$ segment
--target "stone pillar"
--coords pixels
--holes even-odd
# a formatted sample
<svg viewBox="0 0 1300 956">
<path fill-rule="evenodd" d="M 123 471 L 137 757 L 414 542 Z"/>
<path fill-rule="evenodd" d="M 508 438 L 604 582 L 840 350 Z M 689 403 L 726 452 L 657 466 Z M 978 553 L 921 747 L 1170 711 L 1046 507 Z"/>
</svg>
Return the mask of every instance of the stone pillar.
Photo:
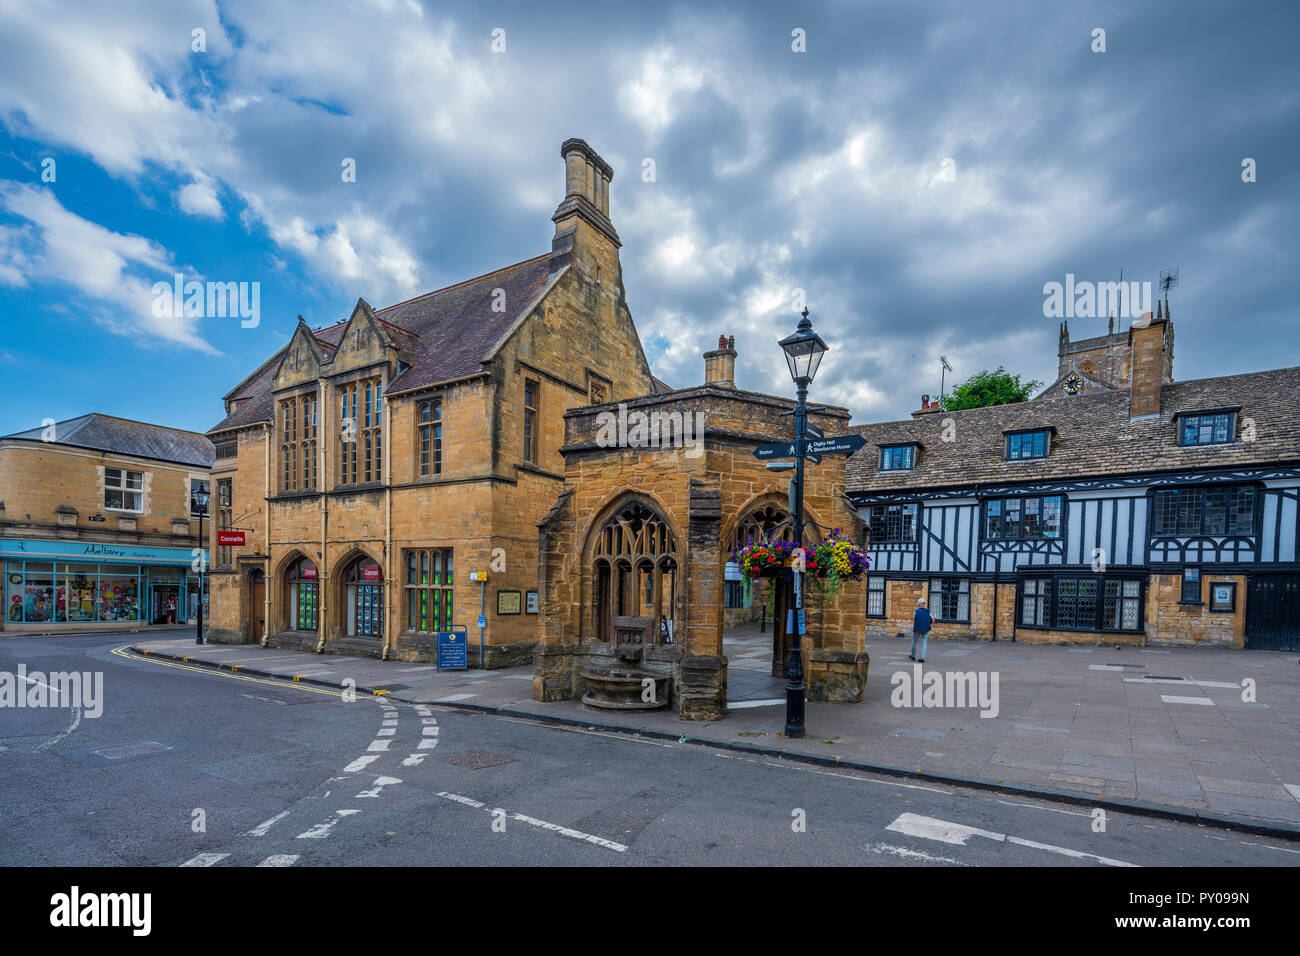
<svg viewBox="0 0 1300 956">
<path fill-rule="evenodd" d="M 689 488 L 687 558 L 687 624 L 682 656 L 674 666 L 675 692 L 679 716 L 683 719 L 716 720 L 726 714 L 727 661 L 722 655 L 723 570 L 719 550 L 721 526 L 721 491 L 718 482 L 691 478 Z"/>
</svg>

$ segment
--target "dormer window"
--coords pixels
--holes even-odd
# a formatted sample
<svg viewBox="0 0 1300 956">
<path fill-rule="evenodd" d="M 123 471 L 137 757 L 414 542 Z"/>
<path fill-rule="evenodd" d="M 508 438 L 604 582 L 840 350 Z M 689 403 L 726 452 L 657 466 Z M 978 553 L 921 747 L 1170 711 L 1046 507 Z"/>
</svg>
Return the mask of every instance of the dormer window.
<svg viewBox="0 0 1300 956">
<path fill-rule="evenodd" d="M 914 468 L 916 446 L 911 444 L 881 446 L 881 463 L 880 467 L 881 471 L 894 470 L 910 470 Z"/>
<path fill-rule="evenodd" d="M 1006 461 L 1043 458 L 1048 457 L 1050 447 L 1050 429 L 1039 429 L 1035 430 L 1014 432 L 1006 435 Z"/>
<path fill-rule="evenodd" d="M 1227 443 L 1231 443 L 1235 436 L 1235 412 L 1225 411 L 1212 413 L 1186 414 L 1180 415 L 1179 428 L 1179 443 L 1184 446 L 1192 446 Z"/>
</svg>

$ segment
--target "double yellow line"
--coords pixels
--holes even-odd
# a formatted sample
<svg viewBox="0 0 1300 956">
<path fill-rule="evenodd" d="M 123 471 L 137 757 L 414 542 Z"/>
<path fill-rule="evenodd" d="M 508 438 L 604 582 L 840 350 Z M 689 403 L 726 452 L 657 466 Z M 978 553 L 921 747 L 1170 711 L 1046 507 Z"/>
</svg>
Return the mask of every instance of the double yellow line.
<svg viewBox="0 0 1300 956">
<path fill-rule="evenodd" d="M 230 671 L 208 667 L 201 667 L 185 663 L 163 659 L 149 654 L 136 654 L 129 650 L 132 645 L 128 644 L 113 649 L 111 654 L 128 660 L 147 662 L 158 665 L 202 674 L 221 676 L 225 678 L 278 687 L 290 687 L 297 690 L 315 693 L 327 696 L 342 698 L 345 692 L 341 689 L 334 689 L 296 683 L 292 683 L 286 679 L 268 678 L 238 674 Z M 370 695 L 356 694 L 356 699 L 363 699 Z"/>
</svg>

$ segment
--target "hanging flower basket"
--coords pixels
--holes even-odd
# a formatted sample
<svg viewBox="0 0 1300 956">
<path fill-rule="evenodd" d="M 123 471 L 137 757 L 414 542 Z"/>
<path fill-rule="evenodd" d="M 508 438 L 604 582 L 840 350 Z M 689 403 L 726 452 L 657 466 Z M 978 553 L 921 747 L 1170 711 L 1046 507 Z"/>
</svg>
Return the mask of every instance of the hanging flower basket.
<svg viewBox="0 0 1300 956">
<path fill-rule="evenodd" d="M 861 582 L 869 570 L 869 560 L 864 549 L 854 544 L 838 528 L 833 530 L 809 553 L 806 564 L 808 573 L 812 575 L 817 586 L 824 594 L 833 595 L 841 589 L 845 580 Z"/>
<path fill-rule="evenodd" d="M 751 582 L 756 579 L 775 578 L 789 574 L 789 565 L 794 546 L 791 542 L 751 542 L 735 551 L 733 558 L 745 580 Z"/>
</svg>

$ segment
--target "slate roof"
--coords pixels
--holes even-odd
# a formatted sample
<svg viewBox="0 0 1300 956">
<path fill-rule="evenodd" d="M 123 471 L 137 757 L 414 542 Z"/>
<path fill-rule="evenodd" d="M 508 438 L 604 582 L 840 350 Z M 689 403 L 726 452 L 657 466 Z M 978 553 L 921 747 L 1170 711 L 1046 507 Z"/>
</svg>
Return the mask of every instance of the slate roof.
<svg viewBox="0 0 1300 956">
<path fill-rule="evenodd" d="M 410 366 L 388 383 L 389 395 L 485 372 L 485 361 L 527 306 L 548 284 L 549 253 L 375 311 L 375 315 L 393 336 L 401 359 Z M 208 434 L 271 420 L 273 409 L 272 386 L 287 349 L 288 344 L 225 398 L 239 404 Z M 332 357 L 346 326 L 346 320 L 312 333 L 327 355 Z M 494 291 L 499 288 L 505 291 L 506 311 L 493 311 Z"/>
<path fill-rule="evenodd" d="M 203 434 L 94 413 L 55 423 L 53 444 L 63 445 L 206 468 L 211 468 L 215 459 L 215 447 Z M 2 440 L 43 441 L 43 426 L 6 436 Z"/>
<path fill-rule="evenodd" d="M 847 461 L 847 492 L 855 494 L 1027 482 L 1036 480 L 1300 462 L 1300 367 L 1164 384 L 1162 388 L 1160 417 L 1130 420 L 1128 389 L 951 412 L 926 413 L 918 418 L 855 427 L 869 443 Z M 1185 447 L 1178 445 L 1177 414 L 1238 408 L 1238 440 L 1230 444 Z M 1004 431 L 1050 426 L 1055 429 L 1048 458 L 1005 462 Z M 914 470 L 880 472 L 880 445 L 919 443 Z M 1241 441 L 1244 418 L 1254 419 L 1255 442 Z M 952 419 L 954 441 L 942 442 L 945 419 Z"/>
</svg>

